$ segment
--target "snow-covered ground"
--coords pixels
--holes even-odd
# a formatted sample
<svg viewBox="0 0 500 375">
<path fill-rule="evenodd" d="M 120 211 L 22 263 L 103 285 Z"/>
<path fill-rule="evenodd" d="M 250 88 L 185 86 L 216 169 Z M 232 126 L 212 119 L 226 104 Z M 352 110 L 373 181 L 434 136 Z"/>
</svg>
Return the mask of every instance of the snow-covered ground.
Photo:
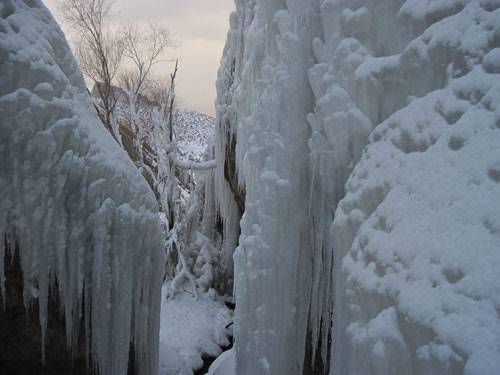
<svg viewBox="0 0 500 375">
<path fill-rule="evenodd" d="M 192 110 L 181 108 L 177 108 L 175 112 L 174 128 L 177 139 L 177 151 L 180 160 L 202 161 L 208 146 L 214 136 L 215 118 L 209 116 Z"/>
<path fill-rule="evenodd" d="M 160 334 L 159 365 L 160 375 L 192 375 L 193 371 L 203 366 L 203 355 L 214 357 L 220 355 L 222 351 L 221 347 L 230 345 L 229 336 L 232 332 L 231 327 L 225 328 L 232 320 L 232 313 L 226 306 L 221 298 L 211 293 L 202 293 L 197 299 L 188 291 L 176 293 L 174 298 L 168 298 L 170 284 L 166 283 L 163 287 L 162 292 Z"/>
</svg>

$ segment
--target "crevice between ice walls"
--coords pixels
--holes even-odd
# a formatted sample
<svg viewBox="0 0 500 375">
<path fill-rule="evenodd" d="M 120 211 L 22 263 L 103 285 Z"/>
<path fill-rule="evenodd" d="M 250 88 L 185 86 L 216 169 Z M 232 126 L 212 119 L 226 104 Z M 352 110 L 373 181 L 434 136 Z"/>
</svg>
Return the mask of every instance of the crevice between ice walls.
<svg viewBox="0 0 500 375">
<path fill-rule="evenodd" d="M 41 346 L 45 345 L 49 300 L 57 296 L 60 302 L 60 311 L 64 315 L 68 350 L 75 350 L 78 340 L 84 334 L 92 368 L 102 374 L 125 375 L 129 364 L 129 348 L 132 343 L 137 374 L 153 374 L 157 372 L 160 292 L 164 254 L 155 198 L 138 171 L 101 125 L 85 93 L 83 79 L 61 31 L 48 11 L 40 1 L 7 0 L 0 4 L 0 172 L 0 237 L 7 236 L 11 250 L 18 244 L 24 287 L 25 308 L 38 303 L 41 332 Z M 4 294 L 4 244 L 0 248 L 0 280 Z M 85 331 L 78 331 L 82 320 Z"/>
</svg>

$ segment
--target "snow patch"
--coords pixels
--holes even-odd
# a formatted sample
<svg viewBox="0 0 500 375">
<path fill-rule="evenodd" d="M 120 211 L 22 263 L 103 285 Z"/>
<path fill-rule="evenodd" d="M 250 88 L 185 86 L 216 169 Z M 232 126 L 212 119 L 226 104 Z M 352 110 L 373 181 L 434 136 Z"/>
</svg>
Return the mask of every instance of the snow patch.
<svg viewBox="0 0 500 375">
<path fill-rule="evenodd" d="M 203 356 L 218 357 L 222 352 L 221 347 L 229 346 L 228 334 L 230 333 L 226 327 L 232 320 L 231 312 L 221 300 L 217 300 L 208 293 L 201 294 L 196 300 L 193 295 L 186 292 L 176 294 L 175 298 L 166 298 L 170 287 L 167 282 L 162 289 L 161 321 L 160 338 L 160 375 L 189 374 L 203 366 Z"/>
</svg>

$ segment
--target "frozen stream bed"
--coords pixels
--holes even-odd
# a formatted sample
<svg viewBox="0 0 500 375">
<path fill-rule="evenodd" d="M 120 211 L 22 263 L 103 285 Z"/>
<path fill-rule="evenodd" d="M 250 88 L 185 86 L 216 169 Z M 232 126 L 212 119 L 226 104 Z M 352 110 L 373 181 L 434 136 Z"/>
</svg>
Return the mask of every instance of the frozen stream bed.
<svg viewBox="0 0 500 375">
<path fill-rule="evenodd" d="M 170 284 L 166 282 L 162 289 L 161 318 L 159 357 L 159 375 L 190 375 L 203 366 L 203 356 L 216 357 L 220 355 L 222 351 L 221 347 L 226 347 L 230 344 L 229 337 L 231 333 L 231 328 L 225 328 L 232 320 L 232 313 L 221 298 L 215 293 L 200 294 L 199 298 L 195 299 L 191 293 L 187 292 L 177 293 L 174 298 L 167 298 Z"/>
</svg>

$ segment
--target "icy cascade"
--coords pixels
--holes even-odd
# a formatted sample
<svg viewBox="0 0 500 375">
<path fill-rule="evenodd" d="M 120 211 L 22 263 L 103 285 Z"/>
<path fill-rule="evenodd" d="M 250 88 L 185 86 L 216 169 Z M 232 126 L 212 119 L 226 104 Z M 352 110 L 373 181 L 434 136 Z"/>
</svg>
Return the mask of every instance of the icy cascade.
<svg viewBox="0 0 500 375">
<path fill-rule="evenodd" d="M 44 5 L 38 0 L 7 0 L 0 3 L 0 179 L 0 235 L 19 244 L 21 267 L 23 272 L 25 306 L 38 302 L 43 346 L 46 332 L 48 299 L 58 297 L 66 325 L 68 348 L 75 350 L 79 335 L 85 335 L 88 353 L 94 367 L 102 374 L 122 375 L 127 373 L 130 343 L 133 344 L 139 374 L 153 374 L 157 372 L 161 276 L 164 263 L 162 239 L 154 196 L 138 171 L 101 125 L 86 95 L 83 78 L 70 52 L 63 34 Z M 0 245 L 0 279 L 4 293 L 4 247 Z M 85 332 L 79 332 L 81 318 L 84 322 Z"/>
<path fill-rule="evenodd" d="M 303 365 L 312 293 L 314 249 L 311 245 L 309 196 L 310 192 L 309 150 L 308 141 L 311 132 L 305 116 L 314 109 L 314 100 L 307 73 L 312 63 L 312 40 L 320 34 L 319 4 L 314 1 L 236 1 L 237 10 L 232 16 L 227 44 L 219 73 L 217 109 L 218 113 L 217 160 L 224 160 L 234 137 L 236 141 L 236 166 L 240 183 L 246 190 L 245 211 L 241 224 L 240 245 L 235 254 L 236 340 L 237 374 L 299 374 Z M 224 163 L 217 163 L 220 171 L 215 180 L 224 188 L 219 190 L 219 200 L 227 203 L 234 199 L 224 175 Z M 231 234 L 238 236 L 238 225 Z M 322 317 L 314 317 L 317 323 Z"/>
<path fill-rule="evenodd" d="M 334 29 L 336 40 L 323 42 L 322 11 L 320 1 L 237 1 L 237 11 L 231 16 L 231 27 L 218 78 L 218 160 L 223 160 L 228 142 L 236 137 L 236 165 L 240 182 L 246 189 L 245 213 L 241 225 L 240 247 L 235 255 L 235 292 L 237 301 L 236 328 L 236 353 L 238 373 L 300 374 L 304 367 L 317 369 L 328 362 L 328 342 L 333 304 L 332 281 L 333 257 L 330 229 L 336 204 L 344 193 L 343 186 L 368 139 L 373 123 L 362 111 L 363 102 L 348 91 L 354 84 L 354 73 L 340 64 L 344 52 L 335 50 L 343 36 L 340 24 Z"/>
<path fill-rule="evenodd" d="M 236 42 L 239 38 L 237 26 L 231 26 L 218 74 L 216 107 L 217 113 L 215 135 L 214 157 L 217 161 L 217 166 L 213 174 L 213 184 L 211 179 L 206 186 L 205 195 L 209 202 L 213 192 L 214 198 L 213 207 L 207 206 L 209 210 L 215 208 L 216 213 L 205 210 L 204 215 L 204 224 L 207 225 L 207 212 L 210 216 L 209 227 L 215 227 L 216 214 L 221 220 L 223 225 L 223 250 L 225 267 L 229 272 L 233 272 L 233 254 L 238 242 L 238 238 L 240 231 L 240 221 L 242 213 L 238 207 L 235 197 L 227 180 L 226 167 L 226 159 L 228 155 L 228 150 L 236 136 L 234 123 L 236 114 L 233 103 L 233 88 L 236 65 L 235 54 L 242 54 L 242 47 Z M 234 25 L 236 18 L 233 14 L 231 21 Z"/>
<path fill-rule="evenodd" d="M 491 375 L 500 373 L 500 294 L 500 61 L 500 1 L 452 1 L 440 2 L 409 0 L 387 8 L 378 18 L 395 20 L 392 34 L 397 36 L 391 49 L 378 49 L 377 34 L 382 32 L 375 22 L 377 13 L 368 7 L 374 2 L 367 2 L 367 7 L 341 10 L 332 2 L 325 2 L 324 22 L 329 23 L 340 14 L 342 24 L 369 25 L 367 31 L 374 39 L 365 50 L 376 51 L 377 58 L 355 52 L 354 41 L 343 41 L 351 46 L 345 57 L 353 66 L 359 82 L 371 81 L 371 88 L 365 91 L 367 97 L 378 98 L 379 103 L 367 101 L 365 111 L 372 118 L 386 119 L 370 134 L 370 143 L 346 185 L 346 195 L 336 211 L 333 231 L 335 258 L 335 297 L 334 342 L 332 352 L 332 374 L 448 374 Z"/>
<path fill-rule="evenodd" d="M 235 254 L 236 334 L 236 364 L 238 373 L 300 374 L 310 356 L 320 352 L 325 363 L 333 300 L 335 295 L 331 372 L 335 374 L 444 374 L 464 370 L 471 374 L 499 372 L 492 361 L 498 354 L 498 268 L 499 228 L 498 155 L 498 97 L 500 1 L 335 0 L 283 1 L 237 0 L 218 79 L 217 160 L 225 160 L 229 143 L 236 138 L 236 166 L 241 185 L 246 189 L 245 211 L 241 224 L 240 246 Z M 218 163 L 219 201 L 229 205 L 233 197 L 224 177 L 224 163 Z M 345 184 L 370 138 L 371 143 L 347 185 Z M 388 204 L 380 222 L 374 225 L 377 208 Z M 467 326 L 467 338 L 459 336 Z M 420 209 L 414 199 L 424 202 Z"/>
</svg>

